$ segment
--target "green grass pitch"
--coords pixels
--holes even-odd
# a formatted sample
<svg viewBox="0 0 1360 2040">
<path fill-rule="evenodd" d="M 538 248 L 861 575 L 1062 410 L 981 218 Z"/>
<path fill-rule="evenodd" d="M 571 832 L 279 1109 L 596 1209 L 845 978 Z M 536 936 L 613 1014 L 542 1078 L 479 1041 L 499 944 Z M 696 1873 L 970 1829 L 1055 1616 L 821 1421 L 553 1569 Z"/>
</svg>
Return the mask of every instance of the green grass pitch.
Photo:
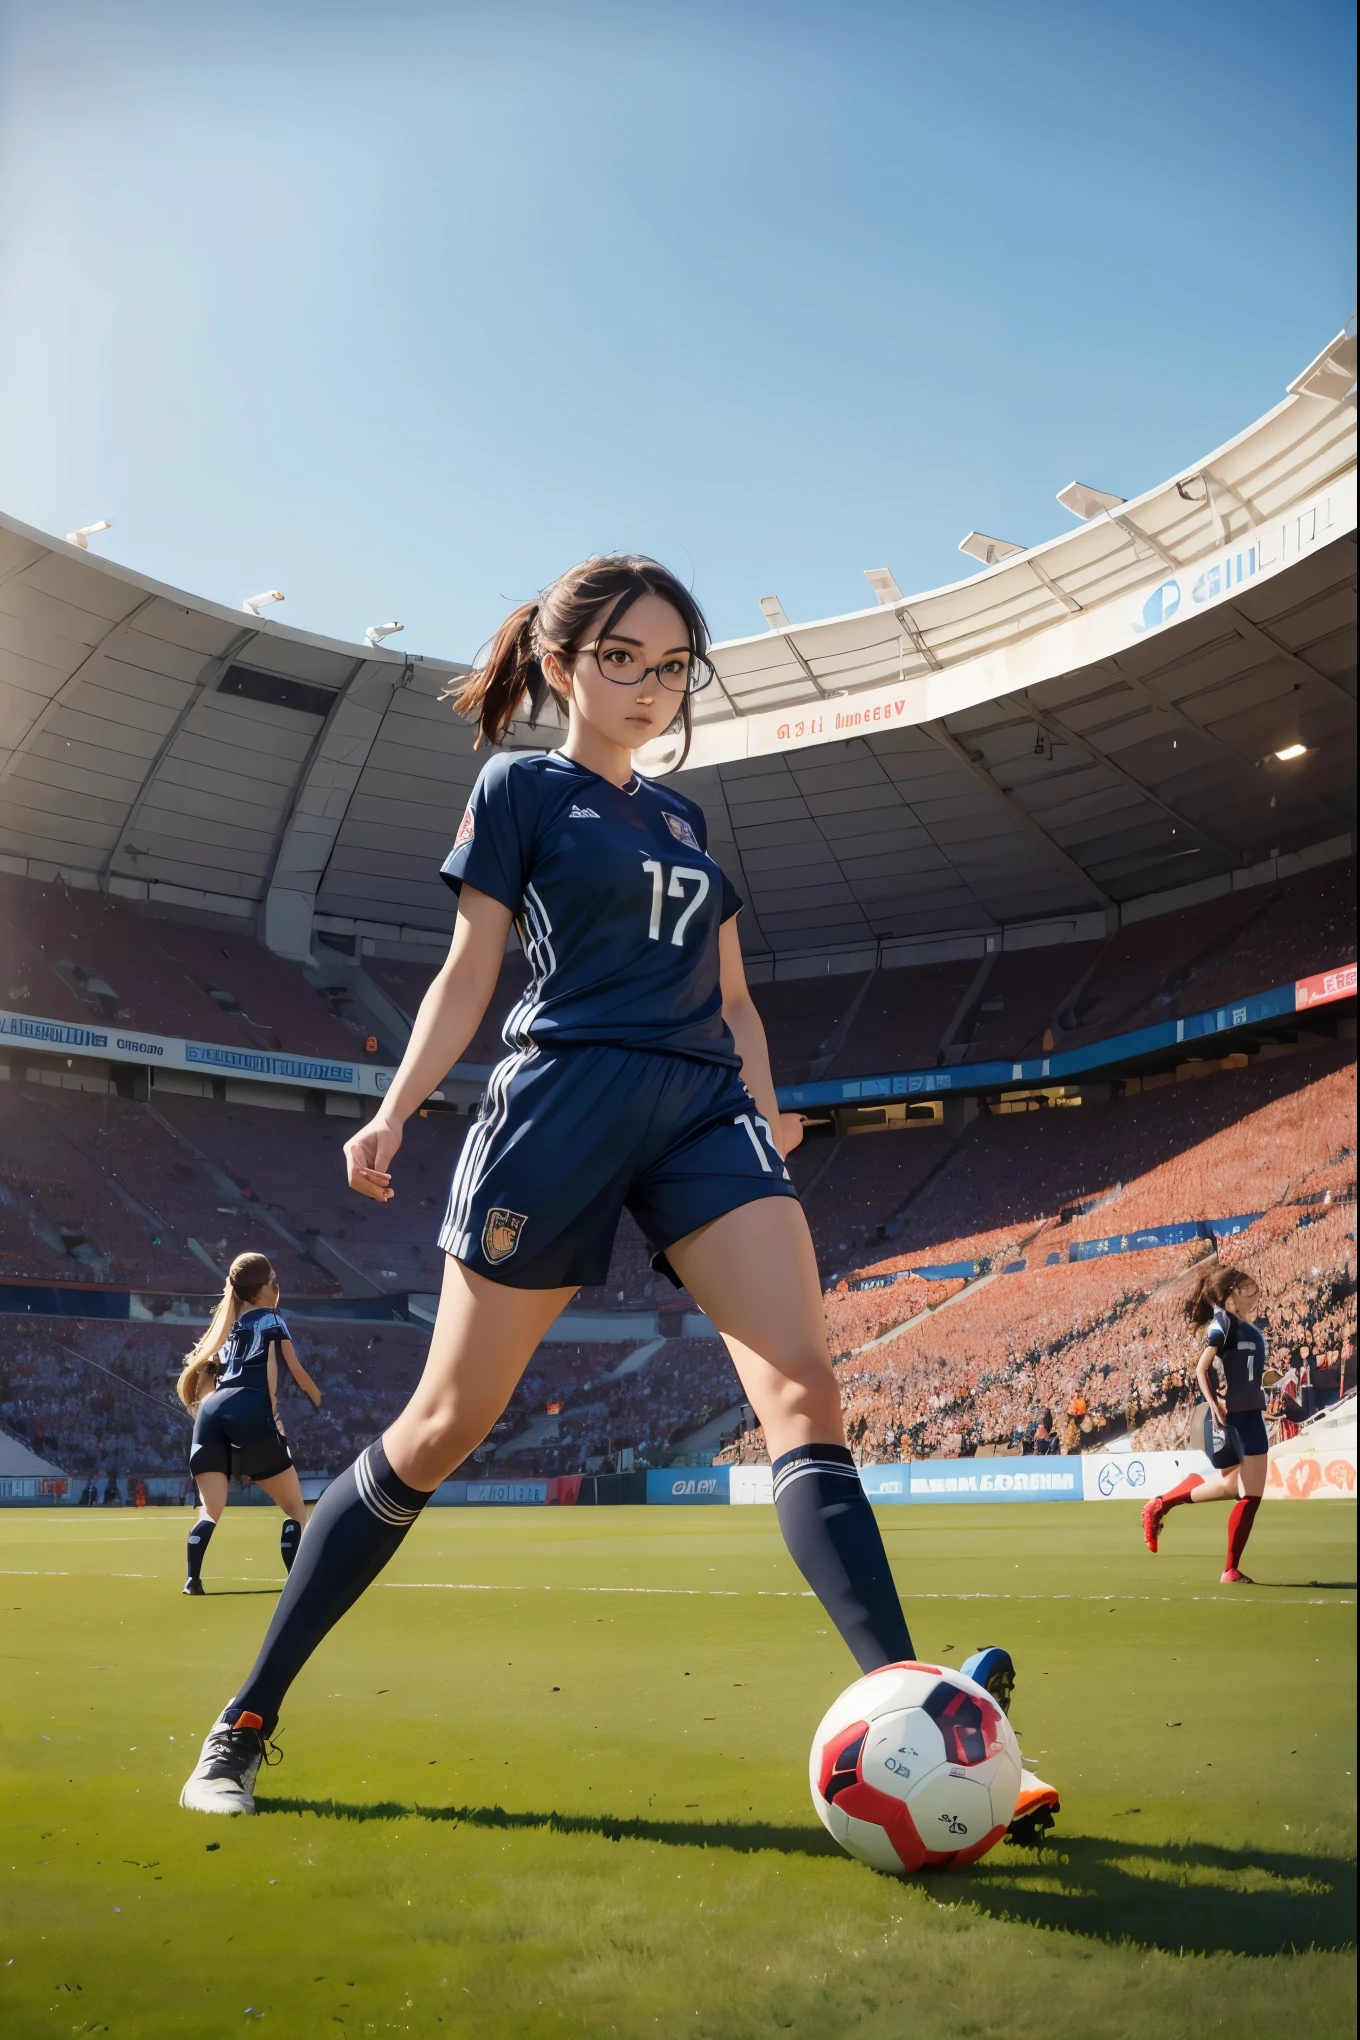
<svg viewBox="0 0 1360 2040">
<path fill-rule="evenodd" d="M 181 1599 L 184 1512 L 0 1512 L 6 1764 L 0 2024 L 7 2035 L 436 2035 L 782 2036 L 999 2036 L 1336 2035 L 1353 2032 L 1355 1509 L 1326 1503 L 1266 1505 L 1250 1553 L 1256 1589 L 1220 1589 L 1225 1510 L 1178 1511 L 1156 1560 L 1144 1553 L 1130 1505 L 888 1508 L 880 1515 L 920 1652 L 956 1664 L 978 1644 L 1005 1641 L 1021 1667 L 1014 1717 L 1029 1761 L 1063 1792 L 1058 1834 L 1041 1854 L 1004 1845 L 974 1870 L 898 1883 L 841 1856 L 811 1812 L 804 1770 L 812 1728 L 854 1668 L 786 1558 L 770 1508 L 432 1511 L 297 1683 L 284 1717 L 282 1765 L 260 1778 L 261 1818 L 228 1822 L 179 1813 L 175 1798 L 208 1724 L 251 1662 L 280 1581 L 275 1510 L 229 1510 L 208 1554 L 208 1599 Z"/>
</svg>

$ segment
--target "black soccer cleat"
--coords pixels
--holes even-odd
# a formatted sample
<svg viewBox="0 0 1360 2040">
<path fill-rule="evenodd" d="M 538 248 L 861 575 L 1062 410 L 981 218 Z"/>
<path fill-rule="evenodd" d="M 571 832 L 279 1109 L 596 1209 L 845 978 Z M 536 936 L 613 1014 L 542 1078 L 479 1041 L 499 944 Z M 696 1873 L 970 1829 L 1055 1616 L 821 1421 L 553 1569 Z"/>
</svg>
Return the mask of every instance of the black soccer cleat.
<svg viewBox="0 0 1360 2040">
<path fill-rule="evenodd" d="M 186 1596 L 204 1596 L 206 1591 L 200 1578 L 196 1577 L 187 1578 L 182 1589 L 182 1594 Z"/>
</svg>

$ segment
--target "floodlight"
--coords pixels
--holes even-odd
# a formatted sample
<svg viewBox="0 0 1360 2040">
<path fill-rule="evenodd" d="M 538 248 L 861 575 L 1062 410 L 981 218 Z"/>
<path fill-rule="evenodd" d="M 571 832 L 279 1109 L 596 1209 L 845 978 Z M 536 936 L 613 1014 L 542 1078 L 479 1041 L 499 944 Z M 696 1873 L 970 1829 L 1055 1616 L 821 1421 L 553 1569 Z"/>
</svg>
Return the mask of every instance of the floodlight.
<svg viewBox="0 0 1360 2040">
<path fill-rule="evenodd" d="M 372 648 L 379 648 L 386 637 L 400 632 L 405 628 L 401 622 L 394 622 L 370 626 L 365 630 L 365 642 Z"/>
<path fill-rule="evenodd" d="M 1080 520 L 1087 521 L 1104 512 L 1112 511 L 1127 501 L 1123 497 L 1074 481 L 1058 492 L 1056 500 Z"/>
<path fill-rule="evenodd" d="M 971 530 L 960 543 L 958 549 L 989 566 L 1022 553 L 1027 549 L 1017 544 Z"/>
<path fill-rule="evenodd" d="M 1294 742 L 1276 751 L 1274 755 L 1279 761 L 1288 762 L 1295 760 L 1306 754 L 1308 747 L 1301 742 Z"/>
<path fill-rule="evenodd" d="M 904 599 L 902 593 L 891 572 L 885 568 L 864 570 L 865 576 L 881 605 L 890 607 Z"/>
<path fill-rule="evenodd" d="M 82 549 L 87 551 L 89 538 L 111 528 L 111 520 L 100 520 L 66 534 L 66 542 L 73 544 Z"/>
<path fill-rule="evenodd" d="M 785 629 L 789 627 L 789 620 L 778 598 L 773 596 L 760 597 L 760 607 L 771 630 Z"/>
<path fill-rule="evenodd" d="M 272 603 L 282 603 L 285 598 L 283 592 L 275 589 L 252 596 L 243 599 L 241 606 L 243 610 L 257 617 L 260 617 L 262 605 Z"/>
</svg>

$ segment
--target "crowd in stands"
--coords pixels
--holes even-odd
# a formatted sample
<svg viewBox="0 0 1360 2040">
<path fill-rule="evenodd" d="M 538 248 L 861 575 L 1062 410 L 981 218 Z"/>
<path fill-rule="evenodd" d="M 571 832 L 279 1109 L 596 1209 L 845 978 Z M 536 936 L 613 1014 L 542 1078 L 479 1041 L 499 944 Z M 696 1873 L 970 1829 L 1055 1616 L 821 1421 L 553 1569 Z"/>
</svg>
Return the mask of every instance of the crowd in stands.
<svg viewBox="0 0 1360 2040">
<path fill-rule="evenodd" d="M 1214 1246 L 1206 1239 L 1076 1262 L 1067 1258 L 1073 1243 L 1155 1224 L 1263 1213 L 1249 1228 L 1224 1241 L 1221 1254 L 1257 1275 L 1274 1365 L 1310 1369 L 1316 1389 L 1335 1392 L 1354 1357 L 1355 1271 L 1354 1063 L 1341 1045 L 1092 1110 L 1090 1127 L 1073 1128 L 1074 1113 L 978 1121 L 903 1225 L 914 1245 L 889 1255 L 865 1253 L 825 1297 L 830 1340 L 842 1376 L 851 1441 L 864 1459 L 1031 1449 L 1045 1411 L 1060 1444 L 1071 1451 L 1126 1432 L 1153 1443 L 1190 1423 L 1198 1345 L 1184 1311 L 1195 1267 Z M 911 1277 L 886 1287 L 855 1289 L 853 1282 L 969 1258 L 977 1277 L 933 1284 Z M 970 1233 L 950 1233 L 950 1221 L 969 1206 L 994 1223 Z M 760 1459 L 764 1439 L 752 1432 L 734 1450 L 734 1457 Z M 1126 1172 L 1122 1184 L 1106 1180 L 1112 1159 Z"/>
</svg>

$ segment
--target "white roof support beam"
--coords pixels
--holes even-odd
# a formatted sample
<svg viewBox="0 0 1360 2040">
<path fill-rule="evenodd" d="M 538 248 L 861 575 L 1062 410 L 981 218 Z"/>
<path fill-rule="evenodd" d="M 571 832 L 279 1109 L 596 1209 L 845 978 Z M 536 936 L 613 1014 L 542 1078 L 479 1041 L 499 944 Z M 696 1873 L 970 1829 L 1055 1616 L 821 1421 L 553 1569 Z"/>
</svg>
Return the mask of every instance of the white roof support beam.
<svg viewBox="0 0 1360 2040">
<path fill-rule="evenodd" d="M 404 673 L 394 676 L 392 667 L 360 659 L 340 689 L 305 762 L 295 790 L 288 819 L 266 883 L 260 918 L 260 933 L 267 946 L 281 956 L 306 963 L 313 962 L 311 946 L 316 897 L 355 790 Z"/>
</svg>

